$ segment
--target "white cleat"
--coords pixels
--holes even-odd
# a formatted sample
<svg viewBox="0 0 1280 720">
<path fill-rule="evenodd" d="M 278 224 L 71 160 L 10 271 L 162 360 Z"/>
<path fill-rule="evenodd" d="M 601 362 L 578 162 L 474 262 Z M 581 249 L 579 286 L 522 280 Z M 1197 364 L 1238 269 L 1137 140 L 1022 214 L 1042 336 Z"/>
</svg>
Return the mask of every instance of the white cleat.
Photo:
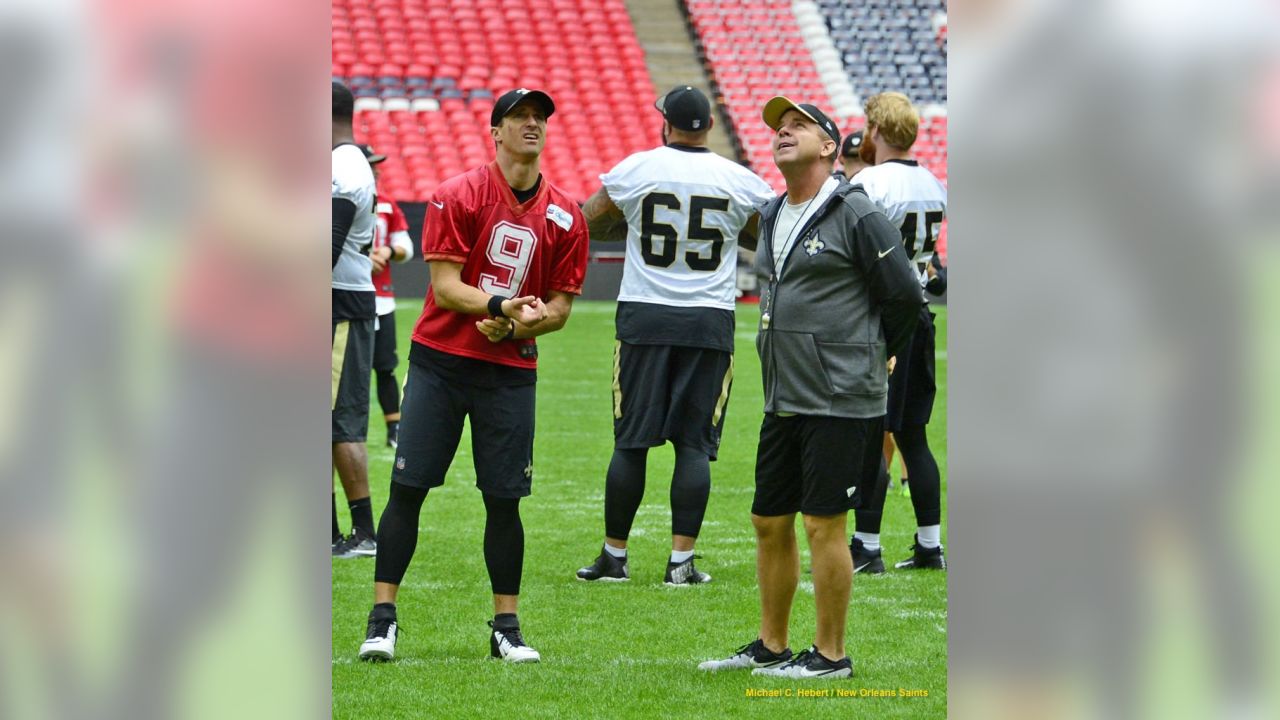
<svg viewBox="0 0 1280 720">
<path fill-rule="evenodd" d="M 361 660 L 377 662 L 386 662 L 394 659 L 395 648 L 398 632 L 396 620 L 387 618 L 377 619 L 370 618 L 368 628 L 366 640 L 362 643 L 359 654 Z"/>
<path fill-rule="evenodd" d="M 540 662 L 540 653 L 524 643 L 519 627 L 507 629 L 493 629 L 490 634 L 491 656 L 511 663 Z M 489 621 L 489 626 L 493 628 L 493 621 Z"/>
</svg>

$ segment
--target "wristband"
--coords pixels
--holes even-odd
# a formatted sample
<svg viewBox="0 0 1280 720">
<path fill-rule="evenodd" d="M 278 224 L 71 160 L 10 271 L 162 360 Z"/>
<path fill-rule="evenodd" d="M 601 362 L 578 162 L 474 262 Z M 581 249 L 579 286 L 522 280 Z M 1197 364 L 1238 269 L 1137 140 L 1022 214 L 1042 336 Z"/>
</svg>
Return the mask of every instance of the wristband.
<svg viewBox="0 0 1280 720">
<path fill-rule="evenodd" d="M 513 340 L 515 333 L 516 329 L 514 321 L 513 321 L 510 328 L 508 332 L 504 338 L 504 340 Z"/>
<path fill-rule="evenodd" d="M 491 316 L 504 318 L 507 317 L 503 312 L 501 306 L 503 301 L 507 300 L 508 298 L 496 295 L 490 297 L 488 304 L 488 312 Z"/>
</svg>

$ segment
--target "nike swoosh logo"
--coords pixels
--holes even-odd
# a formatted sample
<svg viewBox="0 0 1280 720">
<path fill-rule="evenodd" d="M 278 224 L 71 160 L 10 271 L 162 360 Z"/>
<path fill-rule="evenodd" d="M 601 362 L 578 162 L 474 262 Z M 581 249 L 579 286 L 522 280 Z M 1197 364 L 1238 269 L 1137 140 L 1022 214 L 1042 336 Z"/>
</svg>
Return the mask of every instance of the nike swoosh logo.
<svg viewBox="0 0 1280 720">
<path fill-rule="evenodd" d="M 878 254 L 878 259 L 886 256 L 890 253 L 896 248 L 891 248 L 883 252 L 879 253 Z"/>
<path fill-rule="evenodd" d="M 429 203 L 438 209 L 443 209 L 443 202 L 437 202 L 431 201 L 433 202 Z"/>
</svg>

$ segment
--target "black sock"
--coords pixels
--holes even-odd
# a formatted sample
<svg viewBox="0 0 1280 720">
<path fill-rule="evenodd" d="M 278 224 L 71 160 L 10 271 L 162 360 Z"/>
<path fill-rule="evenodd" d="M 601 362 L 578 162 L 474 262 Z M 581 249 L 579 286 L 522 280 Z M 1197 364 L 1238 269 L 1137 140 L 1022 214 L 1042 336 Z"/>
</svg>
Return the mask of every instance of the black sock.
<svg viewBox="0 0 1280 720">
<path fill-rule="evenodd" d="M 370 615 L 371 619 L 390 619 L 395 620 L 397 616 L 396 611 L 396 605 L 393 603 L 379 603 L 374 605 Z"/>
<path fill-rule="evenodd" d="M 371 499 L 368 497 L 348 503 L 352 520 L 353 532 L 356 528 L 361 531 L 368 537 L 373 537 L 375 533 L 373 522 L 371 503 Z"/>
<path fill-rule="evenodd" d="M 500 498 L 487 494 L 483 494 L 487 514 L 484 537 L 484 556 L 490 578 L 492 593 L 500 595 L 518 595 L 521 583 L 524 548 L 524 532 L 519 513 L 519 498 Z"/>
<path fill-rule="evenodd" d="M 675 449 L 675 463 L 670 493 L 672 516 L 672 534 L 697 538 L 708 502 L 711 481 L 708 455 L 701 450 L 677 445 Z"/>
<path fill-rule="evenodd" d="M 647 449 L 615 449 L 607 472 L 605 494 L 605 526 L 607 536 L 620 540 L 626 540 L 644 494 Z"/>
<path fill-rule="evenodd" d="M 519 629 L 519 624 L 516 613 L 501 613 L 494 616 L 493 626 L 495 630 L 500 630 Z"/>
<path fill-rule="evenodd" d="M 336 542 L 343 537 L 342 536 L 339 524 L 336 506 L 336 491 L 331 493 L 332 499 L 332 542 Z"/>
<path fill-rule="evenodd" d="M 377 537 L 378 550 L 375 563 L 375 581 L 396 585 L 400 585 L 416 548 L 421 508 L 427 494 L 427 490 L 392 482 L 390 486 L 390 495 L 379 522 Z"/>
<path fill-rule="evenodd" d="M 928 445 L 926 427 L 921 424 L 903 428 L 902 432 L 895 433 L 895 439 L 911 476 L 911 499 L 918 526 L 923 527 L 940 524 L 940 473 L 935 459 Z"/>
<path fill-rule="evenodd" d="M 890 478 L 885 464 L 882 457 L 876 483 L 871 492 L 863 501 L 862 507 L 855 511 L 855 532 L 873 533 L 878 534 L 880 530 L 883 511 Z"/>
</svg>

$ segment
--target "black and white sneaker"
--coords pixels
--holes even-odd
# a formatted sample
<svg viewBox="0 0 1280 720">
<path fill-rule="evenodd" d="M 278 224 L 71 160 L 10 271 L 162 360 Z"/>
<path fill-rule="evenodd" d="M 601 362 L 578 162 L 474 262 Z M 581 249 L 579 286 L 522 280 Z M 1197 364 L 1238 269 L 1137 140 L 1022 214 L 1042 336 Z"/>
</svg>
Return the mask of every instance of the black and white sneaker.
<svg viewBox="0 0 1280 720">
<path fill-rule="evenodd" d="M 581 568 L 577 571 L 577 579 L 585 581 L 624 582 L 629 580 L 629 568 L 627 560 L 617 558 L 610 554 L 602 547 L 600 554 L 592 565 Z"/>
<path fill-rule="evenodd" d="M 849 548 L 853 563 L 854 573 L 881 574 L 886 571 L 880 549 L 870 550 L 866 549 L 861 539 L 854 536 L 851 540 Z"/>
<path fill-rule="evenodd" d="M 376 662 L 386 662 L 394 659 L 396 641 L 399 632 L 394 609 L 388 612 L 380 608 L 375 608 L 369 616 L 366 637 L 360 648 L 359 656 L 361 660 Z"/>
<path fill-rule="evenodd" d="M 334 548 L 334 556 L 340 558 L 347 559 L 361 557 L 375 557 L 377 548 L 376 540 L 359 528 L 354 528 L 351 535 Z"/>
<path fill-rule="evenodd" d="M 669 561 L 665 572 L 664 583 L 669 586 L 674 586 L 678 587 L 709 583 L 713 579 L 710 575 L 697 570 L 694 565 L 694 559 L 699 556 L 692 556 L 685 561 L 678 563 Z"/>
<path fill-rule="evenodd" d="M 344 546 L 347 539 L 345 536 L 340 535 L 332 541 L 331 552 L 333 557 L 338 557 L 345 551 Z"/>
<path fill-rule="evenodd" d="M 814 645 L 809 648 L 797 655 L 789 662 L 773 667 L 764 667 L 753 670 L 752 675 L 789 678 L 794 679 L 830 679 L 847 678 L 852 676 L 852 661 L 847 657 L 837 661 L 831 661 L 820 654 Z"/>
<path fill-rule="evenodd" d="M 705 661 L 699 664 L 698 669 L 705 671 L 714 671 L 761 668 L 769 668 L 782 665 L 792 658 L 792 652 L 789 648 L 785 648 L 779 653 L 774 653 L 767 648 L 761 639 L 756 640 L 737 649 L 733 655 L 726 659 Z"/>
<path fill-rule="evenodd" d="M 491 656 L 508 662 L 519 663 L 540 661 L 540 654 L 524 642 L 518 626 L 502 628 L 496 628 L 493 620 L 487 622 L 491 629 L 490 638 Z"/>
<path fill-rule="evenodd" d="M 946 570 L 946 565 L 944 551 L 941 545 L 934 548 L 924 548 L 919 545 L 918 534 L 911 548 L 913 553 L 911 557 L 895 564 L 896 569 L 933 569 Z"/>
</svg>

